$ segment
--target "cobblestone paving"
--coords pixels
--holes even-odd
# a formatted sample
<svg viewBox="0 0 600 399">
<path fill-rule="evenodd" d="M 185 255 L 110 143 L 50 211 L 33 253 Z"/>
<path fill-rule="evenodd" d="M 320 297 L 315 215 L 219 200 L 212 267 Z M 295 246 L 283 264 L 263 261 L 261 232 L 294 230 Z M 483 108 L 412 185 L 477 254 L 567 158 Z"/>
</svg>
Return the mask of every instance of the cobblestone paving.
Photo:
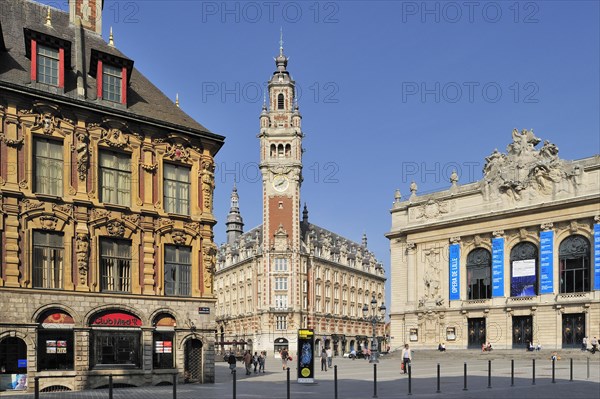
<svg viewBox="0 0 600 399">
<path fill-rule="evenodd" d="M 552 371 L 551 362 L 543 357 L 536 360 L 536 384 L 532 386 L 532 361 L 526 356 L 515 357 L 515 385 L 510 387 L 510 359 L 498 355 L 494 358 L 482 356 L 461 356 L 457 354 L 446 354 L 421 356 L 417 353 L 413 361 L 412 376 L 412 398 L 516 398 L 539 399 L 566 398 L 600 398 L 600 356 L 590 357 L 590 378 L 587 380 L 587 358 L 574 359 L 573 382 L 569 381 L 570 375 L 569 360 L 564 358 L 556 363 L 555 371 L 556 383 L 551 382 Z M 286 372 L 278 368 L 279 363 L 272 359 L 267 365 L 268 373 L 245 376 L 242 367 L 238 367 L 236 390 L 239 399 L 263 398 L 276 399 L 287 397 Z M 373 366 L 364 360 L 335 359 L 334 364 L 338 365 L 338 399 L 365 399 L 374 397 Z M 232 377 L 225 363 L 216 363 L 216 384 L 182 384 L 177 386 L 177 399 L 224 399 L 233 398 Z M 400 373 L 398 356 L 392 356 L 381 360 L 377 367 L 377 397 L 381 399 L 408 397 L 408 377 Z M 295 382 L 295 367 L 291 371 L 290 398 L 334 398 L 334 370 L 330 369 L 326 372 L 317 371 L 316 384 L 302 385 Z M 173 386 L 160 387 L 122 388 L 114 390 L 113 399 L 173 399 Z M 109 399 L 108 389 L 75 392 L 41 393 L 40 399 Z M 0 399 L 33 399 L 33 394 L 9 394 L 3 391 L 0 395 Z M 436 367 L 439 362 L 441 369 L 441 393 L 436 393 Z M 492 360 L 492 388 L 488 388 L 487 368 L 488 360 Z M 467 391 L 464 391 L 463 369 L 466 358 L 468 367 Z"/>
</svg>

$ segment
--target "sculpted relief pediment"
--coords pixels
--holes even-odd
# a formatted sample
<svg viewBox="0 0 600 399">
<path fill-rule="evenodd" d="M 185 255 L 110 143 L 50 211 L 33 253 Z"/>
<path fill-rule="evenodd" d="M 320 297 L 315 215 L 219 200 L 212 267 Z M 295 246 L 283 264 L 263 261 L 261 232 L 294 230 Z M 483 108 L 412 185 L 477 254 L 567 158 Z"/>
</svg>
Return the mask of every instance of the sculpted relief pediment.
<svg viewBox="0 0 600 399">
<path fill-rule="evenodd" d="M 539 196 L 551 196 L 563 193 L 573 193 L 577 187 L 580 170 L 575 166 L 562 160 L 558 156 L 558 147 L 552 143 L 546 140 L 540 148 L 535 147 L 542 141 L 535 136 L 532 130 L 525 130 L 519 131 L 514 129 L 512 135 L 513 142 L 507 146 L 507 153 L 501 153 L 496 149 L 486 159 L 486 163 L 483 170 L 483 186 L 485 199 L 491 200 L 499 198 L 503 200 L 518 201 Z"/>
</svg>

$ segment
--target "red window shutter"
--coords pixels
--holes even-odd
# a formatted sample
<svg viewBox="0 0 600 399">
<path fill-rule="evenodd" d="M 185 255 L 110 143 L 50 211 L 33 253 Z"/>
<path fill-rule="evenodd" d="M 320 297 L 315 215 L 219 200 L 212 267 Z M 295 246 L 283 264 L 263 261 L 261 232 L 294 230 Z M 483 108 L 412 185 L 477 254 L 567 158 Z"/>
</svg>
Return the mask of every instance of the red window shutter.
<svg viewBox="0 0 600 399">
<path fill-rule="evenodd" d="M 121 91 L 121 103 L 127 105 L 127 70 L 124 66 L 122 69 Z"/>
<path fill-rule="evenodd" d="M 59 48 L 59 68 L 58 75 L 59 73 L 58 80 L 58 87 L 63 88 L 64 88 L 64 81 L 65 61 L 65 57 L 64 48 Z"/>
<path fill-rule="evenodd" d="M 31 80 L 36 82 L 37 78 L 37 43 L 36 41 L 32 39 L 31 42 Z"/>
<path fill-rule="evenodd" d="M 97 98 L 100 99 L 102 98 L 103 88 L 102 86 L 103 78 L 102 62 L 100 59 L 98 62 L 96 77 L 97 89 Z"/>
</svg>

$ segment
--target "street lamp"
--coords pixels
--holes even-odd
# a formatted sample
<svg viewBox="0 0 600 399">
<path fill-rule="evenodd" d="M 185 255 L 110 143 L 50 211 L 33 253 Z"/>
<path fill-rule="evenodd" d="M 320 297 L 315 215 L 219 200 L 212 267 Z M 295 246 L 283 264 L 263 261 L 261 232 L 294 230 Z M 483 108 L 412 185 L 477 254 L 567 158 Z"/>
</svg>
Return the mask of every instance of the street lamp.
<svg viewBox="0 0 600 399">
<path fill-rule="evenodd" d="M 374 293 L 371 301 L 371 313 L 369 316 L 369 306 L 365 303 L 362 309 L 364 319 L 371 322 L 372 328 L 371 357 L 370 355 L 369 363 L 379 363 L 378 356 L 379 356 L 377 347 L 376 343 L 376 323 L 380 321 L 384 320 L 385 316 L 386 308 L 383 302 L 381 304 L 378 308 L 380 315 L 377 314 L 377 301 Z"/>
</svg>

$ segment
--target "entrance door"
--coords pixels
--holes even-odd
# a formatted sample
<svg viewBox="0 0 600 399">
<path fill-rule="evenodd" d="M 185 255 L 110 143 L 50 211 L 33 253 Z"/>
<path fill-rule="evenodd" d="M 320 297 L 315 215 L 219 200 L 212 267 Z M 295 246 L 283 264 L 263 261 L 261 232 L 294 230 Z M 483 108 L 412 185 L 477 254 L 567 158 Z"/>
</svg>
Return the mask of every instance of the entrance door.
<svg viewBox="0 0 600 399">
<path fill-rule="evenodd" d="M 486 325 L 485 318 L 468 318 L 468 348 L 476 348 L 481 349 L 482 344 L 486 343 Z"/>
<path fill-rule="evenodd" d="M 197 339 L 191 339 L 186 342 L 185 347 L 185 379 L 184 379 L 186 383 L 194 383 L 201 382 L 202 376 L 202 342 Z"/>
<path fill-rule="evenodd" d="M 512 330 L 513 340 L 512 344 L 513 348 L 526 348 L 530 342 L 533 344 L 533 332 L 532 326 L 533 324 L 531 316 L 516 316 L 512 318 Z"/>
<path fill-rule="evenodd" d="M 577 348 L 581 347 L 581 343 L 585 335 L 585 314 L 562 314 L 562 348 Z"/>
</svg>

